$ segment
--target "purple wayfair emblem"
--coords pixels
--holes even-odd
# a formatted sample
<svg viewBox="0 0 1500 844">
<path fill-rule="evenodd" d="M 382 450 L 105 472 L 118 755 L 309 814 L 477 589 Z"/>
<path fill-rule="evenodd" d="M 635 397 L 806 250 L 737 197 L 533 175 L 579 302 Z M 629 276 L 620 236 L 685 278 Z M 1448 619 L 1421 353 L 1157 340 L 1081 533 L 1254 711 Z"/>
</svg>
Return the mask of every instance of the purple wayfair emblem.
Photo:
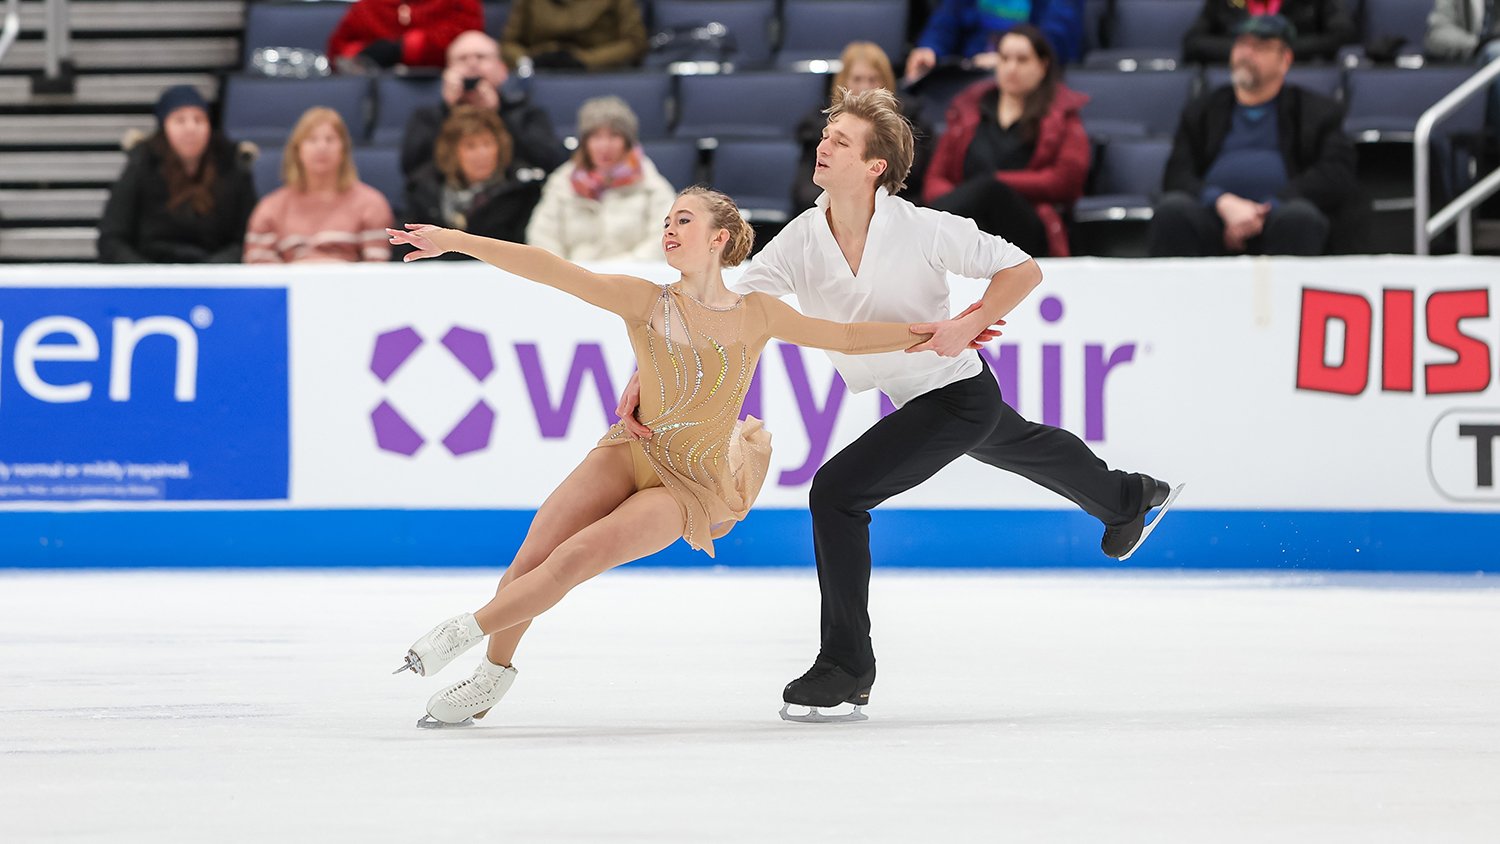
<svg viewBox="0 0 1500 844">
<path fill-rule="evenodd" d="M 388 400 L 384 400 L 370 413 L 377 445 L 380 449 L 411 457 L 425 444 L 425 440 Z M 481 398 L 441 441 L 452 455 L 461 456 L 483 450 L 490 444 L 496 417 L 495 411 Z M 371 372 L 382 382 L 387 382 L 424 342 L 420 334 L 409 326 L 377 335 L 370 365 Z M 454 326 L 439 341 L 453 356 L 480 384 L 494 371 L 495 365 L 486 337 L 482 332 Z"/>
</svg>

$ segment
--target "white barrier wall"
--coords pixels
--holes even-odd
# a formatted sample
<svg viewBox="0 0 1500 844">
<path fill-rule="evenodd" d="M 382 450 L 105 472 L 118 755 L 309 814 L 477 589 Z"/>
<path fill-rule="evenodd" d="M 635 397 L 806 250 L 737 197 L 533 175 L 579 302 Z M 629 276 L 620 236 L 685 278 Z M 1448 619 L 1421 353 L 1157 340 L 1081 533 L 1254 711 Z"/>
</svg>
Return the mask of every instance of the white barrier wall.
<svg viewBox="0 0 1500 844">
<path fill-rule="evenodd" d="M 122 530 L 119 514 L 240 511 L 337 513 L 344 519 L 401 511 L 504 511 L 517 513 L 514 530 L 599 437 L 634 363 L 620 320 L 559 292 L 471 262 L 425 262 L 417 265 L 262 267 L 7 267 L 0 271 L 0 497 L 1 552 L 28 565 L 54 563 L 66 552 L 38 550 L 36 531 L 72 531 L 65 516 L 108 511 L 110 530 Z M 1500 387 L 1495 383 L 1500 324 L 1491 312 L 1500 266 L 1494 259 L 1384 257 L 1317 260 L 1049 261 L 1043 286 L 1010 317 L 1004 336 L 983 351 L 1010 402 L 1028 417 L 1074 430 L 1112 465 L 1189 483 L 1175 542 L 1163 528 L 1163 565 L 1362 565 L 1359 553 L 1392 556 L 1384 567 L 1419 567 L 1426 547 L 1464 568 L 1494 567 L 1479 535 L 1441 552 L 1418 540 L 1434 528 L 1449 537 L 1496 528 L 1495 452 L 1500 435 Z M 735 529 L 758 558 L 810 560 L 805 531 L 783 527 L 804 505 L 812 472 L 888 408 L 878 393 L 848 394 L 823 353 L 773 343 L 765 352 L 748 408 L 774 432 L 774 467 L 759 506 L 784 514 Z M 974 461 L 963 460 L 885 506 L 927 534 L 1082 533 L 1055 553 L 1028 539 L 1027 553 L 1044 564 L 1098 564 L 1097 529 L 1048 492 Z M 1275 547 L 1257 548 L 1252 534 L 1269 513 L 1297 513 L 1323 551 L 1289 548 L 1294 534 L 1260 525 Z M 657 265 L 599 268 L 670 282 L 670 269 Z M 983 282 L 955 279 L 955 310 L 978 297 Z M 961 539 L 941 546 L 961 554 Z"/>
</svg>

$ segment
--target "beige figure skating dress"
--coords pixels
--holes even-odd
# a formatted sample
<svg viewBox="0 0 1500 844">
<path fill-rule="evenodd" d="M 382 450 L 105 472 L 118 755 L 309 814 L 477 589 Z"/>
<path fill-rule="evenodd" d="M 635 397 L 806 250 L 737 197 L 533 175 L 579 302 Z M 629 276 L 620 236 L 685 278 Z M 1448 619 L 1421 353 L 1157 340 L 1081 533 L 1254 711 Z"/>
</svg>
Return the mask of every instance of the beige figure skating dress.
<svg viewBox="0 0 1500 844">
<path fill-rule="evenodd" d="M 655 433 L 646 441 L 631 440 L 617 422 L 599 442 L 599 447 L 629 447 L 635 468 L 637 490 L 665 486 L 682 509 L 685 541 L 713 557 L 713 540 L 722 537 L 748 512 L 766 477 L 770 455 L 770 436 L 758 419 L 738 419 L 760 353 L 771 337 L 804 346 L 855 354 L 889 352 L 907 348 L 924 340 L 900 323 L 838 323 L 804 316 L 775 297 L 753 292 L 727 308 L 708 307 L 673 285 L 663 286 L 628 276 L 594 277 L 603 281 L 588 284 L 588 290 L 573 290 L 571 283 L 548 282 L 625 319 L 641 376 L 638 418 Z"/>
</svg>

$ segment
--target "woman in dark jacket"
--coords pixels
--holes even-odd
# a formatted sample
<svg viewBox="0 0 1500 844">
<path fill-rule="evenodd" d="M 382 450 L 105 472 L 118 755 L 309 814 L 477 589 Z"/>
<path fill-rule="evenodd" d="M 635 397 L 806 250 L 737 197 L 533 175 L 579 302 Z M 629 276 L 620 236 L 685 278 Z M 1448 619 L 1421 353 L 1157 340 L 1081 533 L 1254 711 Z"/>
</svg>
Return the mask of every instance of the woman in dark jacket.
<svg viewBox="0 0 1500 844">
<path fill-rule="evenodd" d="M 1062 257 L 1070 255 L 1065 226 L 1056 205 L 1070 205 L 1082 195 L 1092 152 L 1078 112 L 1089 99 L 1057 82 L 1057 63 L 1051 47 L 1037 28 L 1022 24 L 1001 38 L 996 78 L 974 84 L 955 97 L 947 111 L 947 129 L 941 137 L 925 179 L 923 195 L 929 206 L 974 219 L 982 230 L 1004 237 L 1032 255 Z"/>
<path fill-rule="evenodd" d="M 212 130 L 205 100 L 191 86 L 177 86 L 164 91 L 155 109 L 159 130 L 132 148 L 123 173 L 112 188 L 99 226 L 98 259 L 106 263 L 239 263 L 246 226 L 257 199 L 251 176 L 235 146 Z"/>
<path fill-rule="evenodd" d="M 512 138 L 494 111 L 470 106 L 456 107 L 444 123 L 435 144 L 433 161 L 416 170 L 407 182 L 406 214 L 412 219 L 437 221 L 440 225 L 487 237 L 524 244 L 527 223 L 540 196 L 541 182 L 519 182 L 513 169 Z M 448 257 L 463 257 L 454 252 Z"/>
<path fill-rule="evenodd" d="M 904 115 L 913 126 L 915 141 L 915 156 L 902 197 L 914 202 L 918 201 L 923 178 L 933 151 L 932 131 L 920 119 L 921 100 L 913 95 L 897 92 L 894 70 L 886 53 L 876 43 L 857 41 L 846 45 L 840 58 L 841 70 L 834 76 L 830 90 L 831 97 L 836 97 L 841 87 L 857 94 L 879 86 L 897 94 Z M 803 149 L 797 179 L 794 185 L 794 211 L 800 211 L 813 206 L 822 191 L 812 180 L 817 148 L 827 123 L 826 103 L 810 111 L 798 126 L 797 137 Z"/>
</svg>

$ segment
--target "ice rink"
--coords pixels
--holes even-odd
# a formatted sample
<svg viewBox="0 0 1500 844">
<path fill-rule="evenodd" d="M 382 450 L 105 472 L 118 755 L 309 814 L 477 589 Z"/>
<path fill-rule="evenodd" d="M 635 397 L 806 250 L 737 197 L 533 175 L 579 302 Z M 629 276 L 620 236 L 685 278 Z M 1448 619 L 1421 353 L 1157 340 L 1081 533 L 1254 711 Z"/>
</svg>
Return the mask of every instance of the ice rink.
<svg viewBox="0 0 1500 844">
<path fill-rule="evenodd" d="M 507 699 L 474 729 L 415 730 L 429 693 L 469 673 L 477 650 L 432 679 L 391 675 L 409 643 L 436 621 L 480 605 L 494 587 L 491 573 L 152 572 L 148 573 L 0 573 L 0 841 L 453 841 L 1139 841 L 1494 842 L 1500 826 L 1500 593 L 1493 578 L 1142 574 L 920 574 L 877 570 L 871 599 L 880 674 L 865 724 L 801 726 L 777 719 L 781 686 L 808 667 L 816 649 L 818 594 L 813 573 L 674 573 L 620 570 L 584 586 L 534 626 L 516 661 L 521 675 Z"/>
</svg>

